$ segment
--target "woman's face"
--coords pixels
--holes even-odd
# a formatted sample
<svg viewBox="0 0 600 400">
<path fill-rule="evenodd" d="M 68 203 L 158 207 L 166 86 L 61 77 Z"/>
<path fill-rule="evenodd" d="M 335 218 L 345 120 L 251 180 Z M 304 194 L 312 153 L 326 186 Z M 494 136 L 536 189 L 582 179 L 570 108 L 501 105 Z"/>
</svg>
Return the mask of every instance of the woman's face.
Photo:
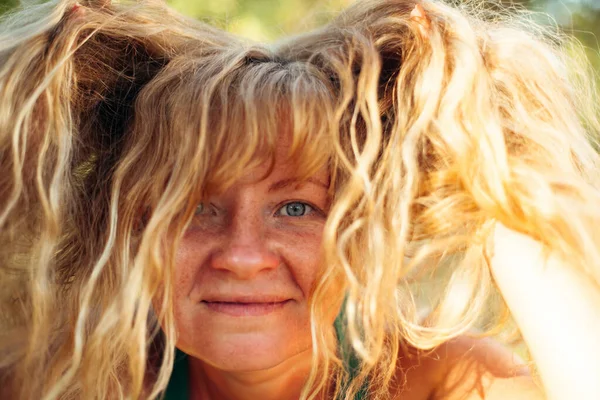
<svg viewBox="0 0 600 400">
<path fill-rule="evenodd" d="M 177 251 L 175 274 L 174 307 L 177 328 L 179 333 L 177 346 L 187 353 L 220 369 L 235 371 L 245 371 L 269 368 L 311 347 L 310 325 L 308 299 L 320 266 L 320 243 L 329 201 L 327 192 L 329 175 L 325 168 L 304 182 L 297 182 L 295 165 L 286 159 L 288 142 L 282 139 L 278 147 L 273 172 L 263 180 L 258 180 L 267 169 L 267 164 L 252 170 L 221 195 L 206 199 L 199 207 Z"/>
</svg>

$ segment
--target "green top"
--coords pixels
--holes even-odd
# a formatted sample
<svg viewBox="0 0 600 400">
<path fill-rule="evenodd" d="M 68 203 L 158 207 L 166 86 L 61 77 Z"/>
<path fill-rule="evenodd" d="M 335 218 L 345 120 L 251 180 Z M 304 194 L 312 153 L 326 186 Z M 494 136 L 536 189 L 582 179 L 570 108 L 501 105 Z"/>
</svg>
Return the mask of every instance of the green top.
<svg viewBox="0 0 600 400">
<path fill-rule="evenodd" d="M 189 389 L 189 366 L 186 354 L 177 349 L 172 373 L 165 395 L 165 400 L 189 400 L 190 396 Z M 353 379 L 359 366 L 359 360 L 345 340 L 345 334 L 343 313 L 339 314 L 334 323 L 342 358 L 348 370 L 351 379 Z M 366 383 L 357 394 L 354 400 L 362 400 L 366 399 L 366 395 L 368 383 Z"/>
<path fill-rule="evenodd" d="M 179 350 L 177 350 L 173 367 L 173 371 L 165 394 L 165 400 L 190 400 L 189 389 L 189 366 L 187 358 L 187 355 Z"/>
</svg>

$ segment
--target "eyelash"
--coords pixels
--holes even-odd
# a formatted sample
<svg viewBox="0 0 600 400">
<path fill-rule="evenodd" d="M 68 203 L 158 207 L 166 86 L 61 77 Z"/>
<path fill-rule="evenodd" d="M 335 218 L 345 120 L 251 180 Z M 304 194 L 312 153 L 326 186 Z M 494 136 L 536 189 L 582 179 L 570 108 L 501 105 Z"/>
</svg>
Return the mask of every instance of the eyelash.
<svg viewBox="0 0 600 400">
<path fill-rule="evenodd" d="M 284 203 L 277 206 L 277 211 L 275 212 L 275 216 L 282 217 L 289 217 L 298 219 L 307 217 L 315 213 L 322 215 L 325 213 L 317 207 L 310 203 L 303 201 L 296 200 L 292 200 Z M 289 205 L 295 203 L 302 204 L 308 208 L 305 214 L 300 216 L 282 215 L 280 213 L 283 209 Z M 193 216 L 198 216 L 202 215 L 202 212 L 198 212 L 198 208 L 202 205 L 204 209 L 204 204 L 200 203 Z M 211 203 L 207 204 L 214 210 L 214 205 Z"/>
<path fill-rule="evenodd" d="M 300 201 L 290 201 L 285 203 L 280 206 L 279 207 L 276 212 L 275 215 L 282 217 L 303 218 L 310 216 L 310 215 L 315 213 L 319 213 L 320 211 L 318 208 L 311 204 L 306 202 Z M 292 204 L 301 204 L 308 208 L 309 209 L 305 209 L 305 214 L 300 216 L 282 215 L 280 213 L 281 211 L 286 209 L 286 207 Z"/>
</svg>

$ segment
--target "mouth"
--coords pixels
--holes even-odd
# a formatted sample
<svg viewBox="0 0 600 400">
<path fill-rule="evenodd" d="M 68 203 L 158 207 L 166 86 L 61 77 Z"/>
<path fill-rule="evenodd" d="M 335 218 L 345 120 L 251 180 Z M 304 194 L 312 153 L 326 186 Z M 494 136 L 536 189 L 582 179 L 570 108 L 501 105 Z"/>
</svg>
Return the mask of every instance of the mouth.
<svg viewBox="0 0 600 400">
<path fill-rule="evenodd" d="M 264 316 L 278 311 L 282 309 L 293 300 L 287 298 L 286 300 L 270 301 L 210 301 L 204 300 L 200 302 L 211 312 L 237 317 Z"/>
</svg>

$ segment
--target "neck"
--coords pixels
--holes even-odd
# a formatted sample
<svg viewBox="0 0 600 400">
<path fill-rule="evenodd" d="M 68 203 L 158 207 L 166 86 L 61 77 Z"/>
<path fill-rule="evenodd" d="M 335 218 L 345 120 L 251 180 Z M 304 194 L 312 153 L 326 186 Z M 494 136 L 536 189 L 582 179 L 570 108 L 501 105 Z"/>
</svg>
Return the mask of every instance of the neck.
<svg viewBox="0 0 600 400">
<path fill-rule="evenodd" d="M 312 352 L 310 348 L 272 368 L 255 371 L 234 372 L 221 370 L 202 361 L 194 358 L 190 358 L 190 387 L 193 400 L 249 400 L 253 399 L 270 400 L 294 400 L 298 399 L 310 372 Z"/>
</svg>

